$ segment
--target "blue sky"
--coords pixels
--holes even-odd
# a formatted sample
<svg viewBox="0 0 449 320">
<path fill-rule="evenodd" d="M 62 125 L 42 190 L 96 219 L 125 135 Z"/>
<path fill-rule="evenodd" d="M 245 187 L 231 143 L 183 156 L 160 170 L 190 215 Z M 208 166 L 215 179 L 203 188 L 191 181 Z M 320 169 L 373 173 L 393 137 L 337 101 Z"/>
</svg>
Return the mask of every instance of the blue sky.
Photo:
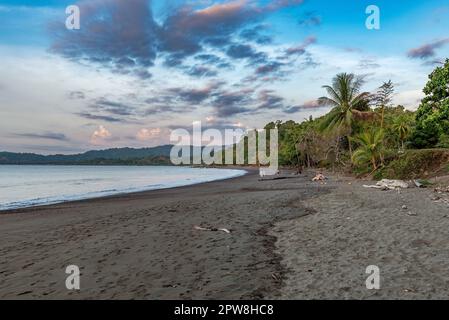
<svg viewBox="0 0 449 320">
<path fill-rule="evenodd" d="M 46 0 L 0 1 L 0 73 L 0 150 L 48 153 L 70 153 L 93 149 L 127 146 L 142 147 L 167 143 L 171 129 L 189 127 L 193 121 L 201 121 L 210 128 L 257 128 L 274 119 L 301 121 L 310 115 L 319 116 L 329 110 L 317 106 L 316 99 L 324 94 L 321 86 L 330 82 L 336 73 L 351 72 L 366 76 L 365 90 L 373 91 L 385 81 L 392 80 L 396 85 L 395 102 L 413 110 L 418 106 L 428 74 L 449 55 L 449 1 L 433 0 L 422 1 L 412 0 L 389 1 L 343 0 L 329 1 L 291 0 L 255 1 L 251 0 L 221 1 L 204 0 L 174 1 L 120 0 Z M 81 12 L 81 30 L 65 29 L 65 7 L 74 4 L 79 5 Z M 365 8 L 374 4 L 380 8 L 381 30 L 367 30 Z"/>
</svg>

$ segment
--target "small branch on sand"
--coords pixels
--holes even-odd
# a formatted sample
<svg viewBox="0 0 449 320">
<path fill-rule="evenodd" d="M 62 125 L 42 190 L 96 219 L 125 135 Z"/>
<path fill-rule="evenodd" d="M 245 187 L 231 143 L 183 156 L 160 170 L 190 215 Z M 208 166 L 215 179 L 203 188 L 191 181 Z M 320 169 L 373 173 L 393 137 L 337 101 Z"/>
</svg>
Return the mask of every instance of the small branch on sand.
<svg viewBox="0 0 449 320">
<path fill-rule="evenodd" d="M 263 178 L 259 179 L 259 181 L 267 181 L 282 180 L 289 179 L 298 178 L 298 176 L 291 176 L 293 177 L 285 176 L 279 176 L 281 177 L 267 178 L 269 179 Z"/>
</svg>

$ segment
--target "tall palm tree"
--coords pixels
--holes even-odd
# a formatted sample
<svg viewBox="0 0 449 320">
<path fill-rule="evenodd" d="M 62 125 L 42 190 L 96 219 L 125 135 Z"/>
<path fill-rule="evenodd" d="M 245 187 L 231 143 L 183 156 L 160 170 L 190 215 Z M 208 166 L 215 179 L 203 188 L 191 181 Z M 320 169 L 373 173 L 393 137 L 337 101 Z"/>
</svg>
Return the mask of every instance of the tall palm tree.
<svg viewBox="0 0 449 320">
<path fill-rule="evenodd" d="M 373 130 L 366 131 L 352 139 L 360 146 L 354 153 L 352 157 L 352 161 L 356 164 L 363 164 L 370 163 L 373 167 L 374 171 L 378 169 L 378 163 L 383 161 L 382 160 L 384 148 L 384 131 L 381 129 L 376 130 L 372 129 Z"/>
<path fill-rule="evenodd" d="M 337 129 L 340 133 L 348 138 L 349 144 L 349 150 L 352 157 L 352 148 L 350 138 L 352 134 L 352 127 L 355 115 L 366 109 L 370 96 L 369 92 L 361 92 L 361 88 L 364 82 L 362 78 L 353 74 L 341 73 L 334 77 L 333 81 L 331 86 L 327 85 L 322 87 L 326 89 L 329 97 L 321 97 L 318 101 L 320 105 L 326 105 L 334 107 L 324 120 L 321 127 L 324 130 L 332 130 Z"/>
</svg>

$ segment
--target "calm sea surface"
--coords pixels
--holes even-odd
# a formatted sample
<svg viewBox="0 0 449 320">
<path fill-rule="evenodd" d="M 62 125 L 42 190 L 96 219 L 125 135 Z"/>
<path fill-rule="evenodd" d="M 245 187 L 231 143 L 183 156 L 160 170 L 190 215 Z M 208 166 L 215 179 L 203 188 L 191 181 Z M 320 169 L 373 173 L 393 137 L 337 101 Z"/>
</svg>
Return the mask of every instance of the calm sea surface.
<svg viewBox="0 0 449 320">
<path fill-rule="evenodd" d="M 129 166 L 35 166 L 0 165 L 0 210 L 4 210 L 64 202 L 74 200 L 86 199 L 131 192 L 169 188 L 188 185 L 240 176 L 246 173 L 242 170 L 190 168 L 184 167 L 156 166 L 135 167 Z"/>
</svg>

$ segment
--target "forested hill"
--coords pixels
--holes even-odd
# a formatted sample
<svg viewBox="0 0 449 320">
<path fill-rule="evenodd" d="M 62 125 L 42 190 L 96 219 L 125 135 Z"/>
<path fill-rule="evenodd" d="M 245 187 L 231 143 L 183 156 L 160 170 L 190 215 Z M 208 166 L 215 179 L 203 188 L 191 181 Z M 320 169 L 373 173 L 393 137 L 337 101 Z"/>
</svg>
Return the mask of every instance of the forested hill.
<svg viewBox="0 0 449 320">
<path fill-rule="evenodd" d="M 118 148 L 102 150 L 94 150 L 79 154 L 69 155 L 42 155 L 31 153 L 22 153 L 0 152 L 0 164 L 73 164 L 92 165 L 105 164 L 139 165 L 162 164 L 170 164 L 170 151 L 173 145 L 166 145 L 150 148 L 142 148 L 138 149 L 130 148 Z"/>
</svg>

